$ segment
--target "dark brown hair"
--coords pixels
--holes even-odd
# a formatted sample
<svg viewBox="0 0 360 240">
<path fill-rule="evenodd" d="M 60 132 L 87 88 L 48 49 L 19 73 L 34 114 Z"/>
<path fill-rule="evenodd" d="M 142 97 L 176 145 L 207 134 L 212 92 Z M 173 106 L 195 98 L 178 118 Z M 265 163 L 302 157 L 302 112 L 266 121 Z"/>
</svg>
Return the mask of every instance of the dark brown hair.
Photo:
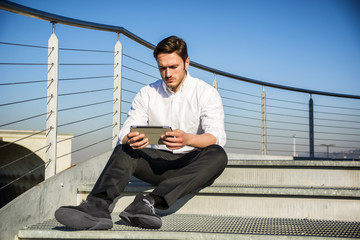
<svg viewBox="0 0 360 240">
<path fill-rule="evenodd" d="M 187 46 L 184 40 L 176 36 L 171 36 L 167 38 L 166 38 L 159 42 L 155 49 L 153 54 L 156 60 L 158 56 L 158 55 L 162 53 L 171 53 L 175 52 L 182 58 L 184 62 L 188 58 L 187 47 Z"/>
</svg>

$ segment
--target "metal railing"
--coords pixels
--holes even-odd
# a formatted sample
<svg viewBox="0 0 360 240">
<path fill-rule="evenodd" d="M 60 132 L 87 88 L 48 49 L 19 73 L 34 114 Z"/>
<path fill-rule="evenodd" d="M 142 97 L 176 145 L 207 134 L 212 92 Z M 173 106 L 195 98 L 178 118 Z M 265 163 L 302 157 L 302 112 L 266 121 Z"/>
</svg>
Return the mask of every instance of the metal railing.
<svg viewBox="0 0 360 240">
<path fill-rule="evenodd" d="M 0 92 L 15 93 L 6 95 L 0 103 L 1 118 L 0 129 L 40 129 L 26 137 L 46 132 L 48 140 L 44 146 L 39 147 L 38 151 L 46 151 L 47 156 L 44 164 L 49 177 L 57 171 L 55 161 L 70 155 L 79 162 L 82 154 L 84 159 L 110 149 L 116 144 L 117 134 L 135 95 L 141 87 L 160 78 L 158 71 L 150 52 L 155 46 L 121 27 L 93 23 L 65 17 L 44 12 L 7 1 L 0 1 L 0 9 L 51 22 L 53 31 L 48 34 L 53 38 L 47 47 L 36 44 L 16 42 L 0 42 L 0 48 L 15 49 L 14 51 L 31 51 L 29 59 L 21 59 L 3 55 L 0 59 L 0 72 L 5 72 L 4 67 L 12 73 L 1 74 Z M 316 158 L 336 158 L 359 159 L 360 139 L 360 111 L 359 102 L 360 96 L 325 92 L 273 84 L 236 75 L 202 65 L 191 61 L 190 73 L 216 86 L 222 98 L 225 112 L 225 124 L 228 137 L 226 151 L 234 153 L 280 155 Z M 59 26 L 70 26 L 115 33 L 112 37 L 115 46 L 103 46 L 99 44 L 93 49 L 85 49 L 70 47 L 58 48 L 55 26 Z M 56 152 L 56 147 L 59 143 L 74 139 L 72 151 L 60 154 Z M 27 79 L 16 79 L 19 67 L 24 71 L 31 67 L 32 73 Z M 58 141 L 58 132 L 63 133 L 70 133 L 75 136 Z M 23 139 L 1 144 L 0 149 L 17 143 Z M 86 54 L 86 62 L 77 61 L 77 55 Z M 47 67 L 48 78 L 42 77 Z M 119 35 L 125 36 L 120 43 Z M 0 169 L 5 169 L 8 165 L 2 165 Z M 121 52 L 124 44 L 125 52 Z M 60 52 L 60 58 L 55 55 Z M 6 80 L 11 77 L 14 81 Z"/>
</svg>

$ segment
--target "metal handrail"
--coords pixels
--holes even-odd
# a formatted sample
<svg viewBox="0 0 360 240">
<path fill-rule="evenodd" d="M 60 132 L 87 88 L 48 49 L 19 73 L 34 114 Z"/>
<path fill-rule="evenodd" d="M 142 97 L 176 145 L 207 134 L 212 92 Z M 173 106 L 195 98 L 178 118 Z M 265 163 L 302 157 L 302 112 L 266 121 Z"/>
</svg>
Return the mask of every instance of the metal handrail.
<svg viewBox="0 0 360 240">
<path fill-rule="evenodd" d="M 119 34 L 123 34 L 129 38 L 146 47 L 153 50 L 155 46 L 136 35 L 126 29 L 122 27 L 91 22 L 66 17 L 42 11 L 32 8 L 28 7 L 5 0 L 0 0 L 0 9 L 26 16 L 27 16 L 47 21 L 54 23 L 58 23 L 66 25 L 103 31 L 114 32 Z M 360 99 L 360 95 L 355 95 L 336 93 L 313 90 L 294 87 L 271 83 L 266 82 L 245 77 L 233 74 L 226 72 L 197 63 L 192 61 L 190 64 L 192 66 L 203 70 L 209 72 L 226 77 L 243 81 L 254 84 L 280 89 L 311 94 L 345 98 Z"/>
</svg>

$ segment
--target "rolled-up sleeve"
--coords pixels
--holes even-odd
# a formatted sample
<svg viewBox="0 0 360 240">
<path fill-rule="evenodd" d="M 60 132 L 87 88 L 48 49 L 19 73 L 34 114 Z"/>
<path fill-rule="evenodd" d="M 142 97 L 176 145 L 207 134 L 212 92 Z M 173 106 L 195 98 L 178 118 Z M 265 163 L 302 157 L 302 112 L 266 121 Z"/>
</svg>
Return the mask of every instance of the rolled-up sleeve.
<svg viewBox="0 0 360 240">
<path fill-rule="evenodd" d="M 204 93 L 204 97 L 202 100 L 201 123 L 203 129 L 205 133 L 209 133 L 215 136 L 217 140 L 217 144 L 224 147 L 226 143 L 226 136 L 224 124 L 224 114 L 222 101 L 220 96 L 216 89 L 212 89 Z"/>
</svg>

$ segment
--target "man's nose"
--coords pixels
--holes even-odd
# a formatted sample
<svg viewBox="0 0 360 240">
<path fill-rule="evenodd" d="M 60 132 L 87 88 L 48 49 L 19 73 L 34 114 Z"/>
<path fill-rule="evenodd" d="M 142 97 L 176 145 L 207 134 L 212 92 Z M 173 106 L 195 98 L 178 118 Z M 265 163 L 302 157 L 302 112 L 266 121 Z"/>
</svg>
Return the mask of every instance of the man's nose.
<svg viewBox="0 0 360 240">
<path fill-rule="evenodd" d="M 172 75 L 172 71 L 168 68 L 167 67 L 165 71 L 166 77 L 171 77 Z"/>
</svg>

